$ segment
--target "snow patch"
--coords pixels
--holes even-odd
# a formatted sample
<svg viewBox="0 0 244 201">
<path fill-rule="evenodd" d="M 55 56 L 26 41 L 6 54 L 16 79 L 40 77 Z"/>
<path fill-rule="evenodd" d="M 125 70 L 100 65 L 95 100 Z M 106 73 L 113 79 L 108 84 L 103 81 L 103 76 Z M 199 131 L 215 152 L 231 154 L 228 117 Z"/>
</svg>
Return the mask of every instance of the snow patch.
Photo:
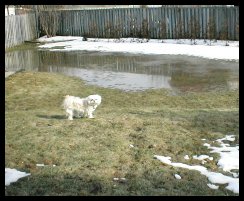
<svg viewBox="0 0 244 201">
<path fill-rule="evenodd" d="M 175 176 L 175 178 L 180 180 L 181 178 L 182 177 L 178 174 L 173 175 Z"/>
<path fill-rule="evenodd" d="M 239 177 L 239 173 L 231 172 L 232 169 L 238 169 L 239 171 L 239 146 L 232 147 L 228 144 L 223 143 L 224 140 L 230 141 L 234 141 L 235 140 L 234 135 L 228 135 L 224 138 L 216 140 L 216 141 L 220 143 L 220 147 L 214 147 L 208 146 L 208 149 L 212 149 L 213 150 L 209 153 L 219 153 L 220 155 L 220 159 L 217 164 L 221 168 L 225 171 L 232 173 L 233 177 L 224 175 L 224 174 L 216 172 L 209 171 L 206 167 L 198 165 L 187 165 L 187 164 L 171 162 L 171 157 L 160 156 L 158 155 L 154 155 L 154 157 L 164 163 L 172 166 L 177 167 L 185 168 L 191 170 L 196 170 L 200 172 L 201 174 L 206 176 L 211 183 L 220 184 L 228 184 L 225 188 L 229 190 L 239 194 Z M 213 158 L 206 155 L 201 155 L 199 156 L 194 156 L 192 157 L 199 160 L 208 159 L 213 160 L 211 159 Z M 217 189 L 217 186 L 216 186 L 212 184 L 208 184 L 209 188 Z"/>
<path fill-rule="evenodd" d="M 191 39 L 180 39 L 176 40 L 168 39 L 167 40 L 153 39 L 148 40 L 136 38 L 105 39 L 101 38 L 88 38 L 85 42 L 83 37 L 61 36 L 52 37 L 48 38 L 45 36 L 38 39 L 36 39 L 40 42 L 49 42 L 48 44 L 40 45 L 39 48 L 46 48 L 52 51 L 76 51 L 80 50 L 87 51 L 115 52 L 120 52 L 138 54 L 155 54 L 159 55 L 163 54 L 170 55 L 183 55 L 200 57 L 212 59 L 235 60 L 239 60 L 239 41 L 228 41 L 228 46 L 226 46 L 226 41 L 216 40 L 218 41 L 212 41 L 210 46 L 210 42 L 206 42 L 206 40 L 200 39 L 194 40 L 197 45 L 193 45 Z"/>
<path fill-rule="evenodd" d="M 15 169 L 5 168 L 5 186 L 9 186 L 10 184 L 19 180 L 20 178 L 25 177 L 31 175 L 30 173 L 27 173 L 19 171 Z"/>
<path fill-rule="evenodd" d="M 207 186 L 208 184 L 209 188 L 214 189 L 218 189 L 219 187 L 219 186 L 212 184 L 208 183 Z"/>
</svg>

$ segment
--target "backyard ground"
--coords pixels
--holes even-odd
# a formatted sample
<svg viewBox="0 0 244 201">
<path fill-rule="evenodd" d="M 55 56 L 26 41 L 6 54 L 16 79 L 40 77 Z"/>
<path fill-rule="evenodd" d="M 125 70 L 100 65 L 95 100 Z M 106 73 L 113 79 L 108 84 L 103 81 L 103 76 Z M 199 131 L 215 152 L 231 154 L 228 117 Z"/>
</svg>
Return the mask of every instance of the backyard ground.
<svg viewBox="0 0 244 201">
<path fill-rule="evenodd" d="M 184 155 L 206 154 L 213 156 L 214 160 L 204 165 L 210 170 L 222 172 L 216 164 L 219 156 L 215 154 L 209 154 L 209 150 L 203 145 L 202 137 L 211 142 L 228 134 L 235 135 L 236 139 L 235 143 L 239 145 L 239 91 L 205 92 L 191 92 L 180 95 L 173 95 L 166 90 L 148 90 L 140 92 L 126 92 L 114 89 L 108 89 L 87 85 L 80 79 L 52 73 L 40 72 L 20 72 L 6 78 L 5 83 L 5 167 L 13 168 L 32 174 L 5 188 L 5 195 L 226 195 L 238 195 L 224 188 L 227 185 L 221 185 L 217 191 L 207 187 L 208 179 L 198 172 L 166 165 L 152 157 L 156 155 L 170 156 L 175 161 L 190 164 L 201 164 L 199 160 L 191 159 L 185 162 Z M 75 119 L 71 121 L 67 120 L 61 106 L 63 98 L 67 94 L 76 96 L 85 97 L 91 94 L 98 94 L 102 96 L 102 102 L 95 112 L 95 119 Z M 181 174 L 182 180 L 175 179 L 174 174 Z M 41 168 L 36 164 L 45 164 Z"/>
</svg>

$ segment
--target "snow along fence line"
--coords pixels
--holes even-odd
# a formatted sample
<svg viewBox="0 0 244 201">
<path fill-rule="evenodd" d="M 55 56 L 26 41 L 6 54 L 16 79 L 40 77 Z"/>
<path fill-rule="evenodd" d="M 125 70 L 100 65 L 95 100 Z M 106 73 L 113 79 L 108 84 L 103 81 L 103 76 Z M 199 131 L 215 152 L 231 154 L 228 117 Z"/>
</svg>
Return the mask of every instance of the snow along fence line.
<svg viewBox="0 0 244 201">
<path fill-rule="evenodd" d="M 131 37 L 157 39 L 177 39 L 181 38 L 190 39 L 210 39 L 233 40 L 239 40 L 239 7 L 162 7 L 158 8 L 120 8 L 110 9 L 88 10 L 68 10 L 58 11 L 57 13 L 59 20 L 59 26 L 57 31 L 57 35 L 64 36 L 81 36 L 103 38 L 114 38 Z M 49 16 L 47 14 L 43 16 Z"/>
</svg>

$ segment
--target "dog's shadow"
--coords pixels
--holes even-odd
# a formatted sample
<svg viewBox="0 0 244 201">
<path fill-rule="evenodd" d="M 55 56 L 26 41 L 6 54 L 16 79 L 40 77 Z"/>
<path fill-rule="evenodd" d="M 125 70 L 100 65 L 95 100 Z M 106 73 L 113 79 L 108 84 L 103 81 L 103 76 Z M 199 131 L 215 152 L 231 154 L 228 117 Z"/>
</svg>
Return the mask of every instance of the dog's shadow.
<svg viewBox="0 0 244 201">
<path fill-rule="evenodd" d="M 48 119 L 66 119 L 68 118 L 64 115 L 37 115 L 37 117 Z"/>
</svg>

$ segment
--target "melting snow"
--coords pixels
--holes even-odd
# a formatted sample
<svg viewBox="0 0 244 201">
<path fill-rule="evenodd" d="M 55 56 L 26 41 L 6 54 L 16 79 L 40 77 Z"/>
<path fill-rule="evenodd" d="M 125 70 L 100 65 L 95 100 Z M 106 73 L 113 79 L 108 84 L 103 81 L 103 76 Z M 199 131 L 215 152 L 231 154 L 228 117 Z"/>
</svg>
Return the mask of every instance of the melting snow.
<svg viewBox="0 0 244 201">
<path fill-rule="evenodd" d="M 198 155 L 200 156 L 195 155 L 194 154 L 193 159 L 202 160 L 206 159 L 213 160 L 213 157 L 209 157 L 208 155 Z"/>
<path fill-rule="evenodd" d="M 230 171 L 233 169 L 238 169 L 239 171 L 239 146 L 231 147 L 227 144 L 223 143 L 224 139 L 226 141 L 233 141 L 235 140 L 234 135 L 228 135 L 224 138 L 216 140 L 220 145 L 222 147 L 215 147 L 207 146 L 208 148 L 213 150 L 209 153 L 219 153 L 220 155 L 220 159 L 217 164 L 225 171 L 232 173 L 233 177 L 227 176 L 220 173 L 208 171 L 206 167 L 198 165 L 187 165 L 187 164 L 171 162 L 171 157 L 168 157 L 156 155 L 154 157 L 164 163 L 172 166 L 184 168 L 192 170 L 196 170 L 198 171 L 203 175 L 207 176 L 209 181 L 212 183 L 219 184 L 228 184 L 225 188 L 232 191 L 235 193 L 239 193 L 239 178 L 235 178 L 239 176 L 239 173 L 234 173 Z M 195 158 L 206 159 L 206 158 L 210 159 L 210 157 L 206 155 L 200 155 L 199 157 L 195 156 Z M 217 186 L 211 184 L 207 184 L 210 188 L 217 189 Z"/>
<path fill-rule="evenodd" d="M 29 176 L 30 174 L 31 173 L 27 173 L 19 171 L 15 169 L 5 168 L 5 186 L 9 186 L 11 183 L 15 182 L 19 179 L 23 177 Z"/>
<path fill-rule="evenodd" d="M 208 184 L 209 188 L 214 189 L 218 189 L 219 187 L 219 186 L 212 184 L 208 183 L 207 186 Z"/>
<path fill-rule="evenodd" d="M 177 174 L 173 175 L 175 176 L 175 178 L 180 180 L 181 178 L 181 176 Z"/>
<path fill-rule="evenodd" d="M 38 167 L 46 166 L 44 164 L 36 164 L 37 168 Z"/>
<path fill-rule="evenodd" d="M 239 41 L 228 41 L 228 46 L 226 46 L 226 41 L 211 41 L 211 46 L 209 40 L 205 40 L 199 39 L 195 40 L 195 44 L 193 45 L 191 39 L 180 39 L 176 40 L 168 39 L 163 40 L 155 39 L 146 40 L 148 39 L 131 38 L 111 39 L 92 38 L 88 38 L 87 41 L 84 41 L 83 37 L 59 36 L 48 38 L 45 36 L 36 40 L 42 42 L 50 42 L 39 46 L 39 48 L 46 48 L 52 51 L 75 51 L 79 50 L 88 51 L 115 52 L 120 52 L 138 54 L 157 54 L 180 55 L 194 56 L 212 59 L 239 60 Z"/>
</svg>

